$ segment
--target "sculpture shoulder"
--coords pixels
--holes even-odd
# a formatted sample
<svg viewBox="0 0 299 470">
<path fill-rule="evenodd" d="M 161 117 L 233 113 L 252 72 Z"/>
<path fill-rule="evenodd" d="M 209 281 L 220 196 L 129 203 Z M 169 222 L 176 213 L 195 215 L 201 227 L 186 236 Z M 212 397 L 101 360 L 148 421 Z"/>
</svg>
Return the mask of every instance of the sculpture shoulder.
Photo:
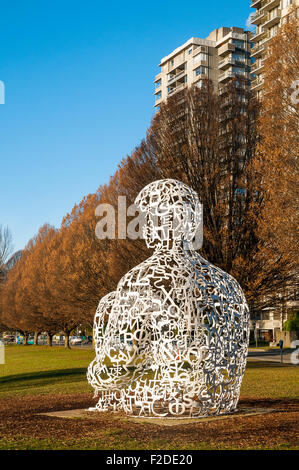
<svg viewBox="0 0 299 470">
<path fill-rule="evenodd" d="M 233 276 L 199 256 L 195 268 L 196 266 L 197 277 L 206 283 L 207 287 L 209 284 L 212 285 L 219 286 L 219 289 L 223 289 L 223 291 L 229 292 L 235 296 L 240 297 L 245 302 L 245 297 L 242 289 L 239 283 Z"/>
<path fill-rule="evenodd" d="M 109 313 L 113 305 L 113 303 L 116 297 L 116 291 L 113 291 L 103 296 L 99 302 L 96 312 L 96 316 L 102 316 L 100 315 L 105 314 Z"/>
<path fill-rule="evenodd" d="M 159 258 L 155 255 L 151 256 L 144 261 L 127 272 L 120 280 L 117 286 L 117 291 L 121 290 L 129 284 L 134 283 L 134 284 L 139 283 L 144 283 L 149 277 L 153 277 L 158 270 L 160 270 L 159 274 L 161 274 L 161 267 Z"/>
</svg>

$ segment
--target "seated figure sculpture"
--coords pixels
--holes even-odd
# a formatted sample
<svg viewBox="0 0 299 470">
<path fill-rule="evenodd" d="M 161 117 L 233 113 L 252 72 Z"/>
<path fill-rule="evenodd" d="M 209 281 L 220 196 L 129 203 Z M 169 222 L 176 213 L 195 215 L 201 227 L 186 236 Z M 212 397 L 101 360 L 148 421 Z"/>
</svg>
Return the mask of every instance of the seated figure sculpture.
<svg viewBox="0 0 299 470">
<path fill-rule="evenodd" d="M 144 237 L 148 247 L 155 249 L 153 255 L 127 273 L 120 281 L 116 290 L 101 299 L 94 319 L 94 336 L 96 356 L 88 368 L 87 377 L 99 399 L 94 411 L 123 410 L 129 415 L 157 417 L 198 417 L 228 413 L 236 410 L 243 376 L 245 371 L 249 337 L 249 312 L 242 289 L 234 278 L 205 260 L 193 247 L 192 243 L 202 216 L 202 209 L 197 194 L 185 184 L 170 178 L 153 182 L 144 188 L 137 197 L 135 203 L 145 215 Z"/>
</svg>

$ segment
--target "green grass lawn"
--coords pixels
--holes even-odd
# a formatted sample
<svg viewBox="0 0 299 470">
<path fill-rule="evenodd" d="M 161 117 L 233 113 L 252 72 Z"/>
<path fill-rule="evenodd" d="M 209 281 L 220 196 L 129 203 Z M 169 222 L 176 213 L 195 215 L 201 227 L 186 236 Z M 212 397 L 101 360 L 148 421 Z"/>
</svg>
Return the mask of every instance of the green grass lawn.
<svg viewBox="0 0 299 470">
<path fill-rule="evenodd" d="M 92 395 L 93 391 L 86 380 L 86 370 L 88 365 L 94 357 L 94 351 L 89 349 L 75 349 L 67 350 L 62 347 L 32 346 L 16 346 L 12 345 L 5 348 L 6 363 L 0 366 L 0 397 L 16 395 L 20 396 L 24 395 L 43 394 L 88 393 Z M 285 364 L 256 362 L 248 361 L 240 396 L 266 398 L 299 398 L 299 367 Z"/>
<path fill-rule="evenodd" d="M 88 392 L 92 393 L 92 389 L 89 385 L 86 378 L 86 370 L 88 365 L 94 357 L 94 351 L 89 349 L 75 349 L 67 350 L 62 347 L 32 346 L 20 346 L 10 345 L 5 348 L 5 364 L 0 366 L 0 397 L 15 395 L 49 394 L 56 393 L 81 393 Z"/>
</svg>

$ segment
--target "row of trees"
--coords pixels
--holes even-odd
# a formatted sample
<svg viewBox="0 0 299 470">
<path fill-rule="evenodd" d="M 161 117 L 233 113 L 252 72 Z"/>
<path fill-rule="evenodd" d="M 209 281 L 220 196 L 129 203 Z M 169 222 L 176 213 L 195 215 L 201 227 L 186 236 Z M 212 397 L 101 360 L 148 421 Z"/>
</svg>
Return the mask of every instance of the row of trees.
<svg viewBox="0 0 299 470">
<path fill-rule="evenodd" d="M 191 87 L 171 97 L 154 117 L 145 138 L 132 153 L 123 160 L 107 185 L 87 196 L 66 215 L 59 229 L 44 225 L 26 247 L 21 258 L 10 271 L 0 291 L 1 309 L 1 322 L 3 327 L 21 331 L 25 337 L 30 332 L 48 331 L 50 344 L 54 333 L 61 331 L 65 333 L 67 347 L 70 332 L 80 324 L 91 324 L 99 298 L 114 289 L 124 273 L 150 255 L 143 240 L 98 240 L 95 235 L 96 219 L 95 210 L 99 203 L 111 203 L 117 209 L 118 195 L 126 196 L 128 205 L 133 202 L 137 194 L 147 183 L 162 178 L 174 178 L 185 182 L 197 191 L 204 208 L 204 242 L 201 252 L 205 257 L 237 278 L 244 290 L 253 315 L 265 307 L 280 307 L 286 303 L 288 286 L 297 284 L 296 267 L 298 240 L 295 230 L 297 215 L 294 204 L 296 192 L 298 133 L 298 105 L 291 103 L 287 96 L 298 68 L 298 33 L 294 23 L 287 24 L 272 42 L 271 52 L 265 66 L 266 79 L 265 84 L 266 92 L 261 104 L 256 101 L 240 79 L 230 82 L 217 94 L 208 79 L 202 88 Z"/>
</svg>

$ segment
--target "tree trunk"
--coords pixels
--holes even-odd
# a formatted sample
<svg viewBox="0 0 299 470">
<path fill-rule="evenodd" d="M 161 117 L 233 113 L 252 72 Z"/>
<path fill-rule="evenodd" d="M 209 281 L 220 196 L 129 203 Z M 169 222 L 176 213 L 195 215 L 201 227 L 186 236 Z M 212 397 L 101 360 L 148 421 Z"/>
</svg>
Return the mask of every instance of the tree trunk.
<svg viewBox="0 0 299 470">
<path fill-rule="evenodd" d="M 71 349 L 70 348 L 69 338 L 70 336 L 70 332 L 64 332 L 65 334 L 65 348 Z"/>
<path fill-rule="evenodd" d="M 38 345 L 38 339 L 40 332 L 34 332 L 34 345 Z"/>
<path fill-rule="evenodd" d="M 24 333 L 24 345 L 28 345 L 28 338 L 29 334 L 27 333 L 28 332 Z"/>
<path fill-rule="evenodd" d="M 51 333 L 47 332 L 47 345 L 51 347 L 52 347 L 53 344 L 52 340 L 53 342 L 53 336 L 55 336 Z"/>
</svg>

